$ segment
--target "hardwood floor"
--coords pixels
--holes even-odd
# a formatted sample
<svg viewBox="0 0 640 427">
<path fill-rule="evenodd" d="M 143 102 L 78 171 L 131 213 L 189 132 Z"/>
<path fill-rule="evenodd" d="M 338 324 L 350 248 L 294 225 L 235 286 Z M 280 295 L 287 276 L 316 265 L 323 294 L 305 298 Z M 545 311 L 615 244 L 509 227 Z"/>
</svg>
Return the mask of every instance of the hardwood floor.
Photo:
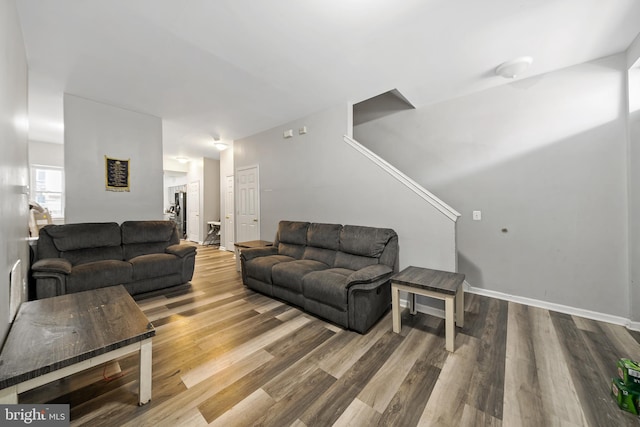
<svg viewBox="0 0 640 427">
<path fill-rule="evenodd" d="M 131 356 L 20 395 L 20 403 L 71 403 L 72 425 L 109 426 L 255 426 L 418 426 L 613 426 L 640 425 L 638 418 L 618 408 L 609 393 L 610 378 L 616 373 L 616 360 L 621 357 L 640 358 L 639 334 L 618 326 L 475 295 L 466 295 L 465 327 L 457 332 L 455 354 L 444 350 L 444 320 L 419 313 L 414 317 L 403 311 L 401 334 L 393 334 L 390 312 L 365 335 L 346 331 L 285 304 L 244 288 L 231 253 L 212 247 L 199 247 L 192 286 L 171 290 L 137 301 L 158 331 L 153 343 L 153 391 L 151 403 L 137 407 L 137 357 Z"/>
</svg>

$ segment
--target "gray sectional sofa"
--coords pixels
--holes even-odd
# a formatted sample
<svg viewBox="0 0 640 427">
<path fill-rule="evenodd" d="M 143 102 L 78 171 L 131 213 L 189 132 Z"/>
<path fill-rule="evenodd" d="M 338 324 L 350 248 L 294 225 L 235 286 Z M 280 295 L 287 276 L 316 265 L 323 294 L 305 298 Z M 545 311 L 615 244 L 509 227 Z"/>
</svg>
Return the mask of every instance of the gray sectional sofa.
<svg viewBox="0 0 640 427">
<path fill-rule="evenodd" d="M 273 247 L 245 249 L 241 253 L 243 283 L 250 288 L 265 294 L 294 304 L 309 312 L 349 329 L 364 333 L 389 309 L 391 303 L 390 278 L 398 269 L 398 237 L 393 229 L 346 225 L 285 221 L 280 221 Z"/>
<path fill-rule="evenodd" d="M 187 245 L 181 245 L 175 223 L 171 221 L 126 221 L 121 226 L 116 223 L 86 223 L 59 225 L 48 225 L 40 230 L 37 252 L 37 260 L 32 266 L 32 276 L 35 280 L 36 294 L 37 299 L 121 284 L 132 294 L 138 294 L 189 282 L 193 275 L 195 263 L 196 247 Z"/>
</svg>

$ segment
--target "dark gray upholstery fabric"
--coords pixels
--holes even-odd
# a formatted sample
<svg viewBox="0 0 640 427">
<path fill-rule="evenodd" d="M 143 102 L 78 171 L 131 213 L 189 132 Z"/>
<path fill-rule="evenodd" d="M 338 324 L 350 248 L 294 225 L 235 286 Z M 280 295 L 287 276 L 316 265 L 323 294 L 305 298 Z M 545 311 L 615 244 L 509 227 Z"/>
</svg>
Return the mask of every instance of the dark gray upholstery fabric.
<svg viewBox="0 0 640 427">
<path fill-rule="evenodd" d="M 179 243 L 179 237 L 174 223 L 170 221 L 126 221 L 121 224 L 122 240 L 123 244 L 147 243 L 156 242 L 170 242 L 167 246 Z"/>
<path fill-rule="evenodd" d="M 98 261 L 75 266 L 67 281 L 66 288 L 68 293 L 76 292 L 127 283 L 132 281 L 133 273 L 133 269 L 131 264 L 125 261 L 109 260 L 104 261 Z"/>
<path fill-rule="evenodd" d="M 308 226 L 307 237 L 307 245 L 311 247 L 322 248 L 329 249 L 335 251 L 339 250 L 340 238 L 340 233 L 342 229 L 342 225 L 336 224 L 321 224 L 313 223 Z"/>
<path fill-rule="evenodd" d="M 297 259 L 301 259 L 304 253 L 305 247 L 306 246 L 281 242 L 278 246 L 278 254 L 291 257 Z"/>
<path fill-rule="evenodd" d="M 334 264 L 334 267 L 341 268 L 345 268 L 353 270 L 358 270 L 367 266 L 377 264 L 379 259 L 372 257 L 360 256 L 342 252 L 337 252 L 336 257 Z"/>
<path fill-rule="evenodd" d="M 307 246 L 304 251 L 302 258 L 307 259 L 319 261 L 330 266 L 334 265 L 336 255 L 336 251 L 334 250 L 327 249 L 309 246 Z"/>
<path fill-rule="evenodd" d="M 393 269 L 387 265 L 379 264 L 371 265 L 353 272 L 348 278 L 349 284 L 371 283 L 385 277 L 389 277 L 393 274 Z"/>
<path fill-rule="evenodd" d="M 308 222 L 280 221 L 277 234 L 277 240 L 279 244 L 281 242 L 299 245 L 306 245 L 306 239 L 307 231 L 309 224 Z"/>
<path fill-rule="evenodd" d="M 328 320 L 338 325 L 345 327 L 349 327 L 349 311 L 342 310 L 312 299 L 305 298 L 303 308 L 308 312 L 320 317 Z"/>
<path fill-rule="evenodd" d="M 90 248 L 121 246 L 120 226 L 114 222 L 109 223 L 88 223 L 57 225 L 46 225 L 40 232 L 51 238 L 57 250 L 61 252 Z"/>
<path fill-rule="evenodd" d="M 347 269 L 330 269 L 326 270 L 312 272 L 304 276 L 302 283 L 302 292 L 305 297 L 318 301 L 344 311 L 347 311 L 347 278 L 354 272 Z"/>
<path fill-rule="evenodd" d="M 142 255 L 131 259 L 129 261 L 133 267 L 133 279 L 134 281 L 169 275 L 182 271 L 180 267 L 182 260 L 174 255 L 163 253 L 155 253 L 153 254 Z"/>
<path fill-rule="evenodd" d="M 175 224 L 170 221 L 127 221 L 122 224 L 122 238 L 124 254 L 124 259 L 129 260 L 138 256 L 142 255 L 158 253 L 164 253 L 166 248 L 173 245 L 179 244 L 179 240 Z"/>
<path fill-rule="evenodd" d="M 389 279 L 398 266 L 398 235 L 391 229 L 369 227 L 287 221 L 280 221 L 274 242 L 274 248 L 267 250 L 248 250 L 241 255 L 243 283 L 250 288 L 302 307 L 307 311 L 345 327 L 364 333 L 373 325 L 390 306 L 391 297 Z M 354 310 L 364 310 L 360 313 L 353 313 Z M 272 255 L 276 249 L 279 255 Z"/>
<path fill-rule="evenodd" d="M 340 251 L 351 254 L 378 258 L 391 238 L 397 234 L 391 229 L 378 228 L 358 226 L 345 225 L 342 229 L 340 236 Z"/>
<path fill-rule="evenodd" d="M 41 230 L 38 248 L 38 261 L 32 267 L 32 275 L 36 281 L 36 296 L 40 298 L 122 284 L 132 293 L 144 292 L 169 286 L 187 283 L 193 277 L 196 249 L 192 246 L 180 245 L 175 222 L 169 221 L 127 221 L 121 227 L 114 223 L 99 223 L 69 224 L 57 226 L 46 226 Z"/>
<path fill-rule="evenodd" d="M 34 267 L 39 271 L 46 272 L 53 272 L 65 274 L 70 274 L 72 270 L 72 264 L 67 260 L 63 258 L 51 258 L 39 260 L 34 263 Z"/>
<path fill-rule="evenodd" d="M 259 257 L 245 262 L 245 267 L 247 276 L 268 284 L 272 284 L 272 277 L 271 272 L 273 266 L 283 262 L 289 262 L 294 260 L 294 258 L 281 255 L 271 255 L 273 256 Z"/>
<path fill-rule="evenodd" d="M 79 265 L 92 262 L 108 260 L 123 260 L 123 252 L 121 246 L 110 246 L 108 247 L 103 247 L 99 248 L 95 247 L 91 247 L 84 249 L 79 249 L 60 252 L 59 257 L 66 259 L 71 262 L 73 266 Z"/>
<path fill-rule="evenodd" d="M 272 269 L 272 284 L 290 289 L 297 293 L 302 294 L 302 280 L 305 275 L 313 271 L 322 270 L 329 268 L 328 265 L 317 261 L 309 260 L 297 260 L 289 262 L 276 264 Z"/>
</svg>

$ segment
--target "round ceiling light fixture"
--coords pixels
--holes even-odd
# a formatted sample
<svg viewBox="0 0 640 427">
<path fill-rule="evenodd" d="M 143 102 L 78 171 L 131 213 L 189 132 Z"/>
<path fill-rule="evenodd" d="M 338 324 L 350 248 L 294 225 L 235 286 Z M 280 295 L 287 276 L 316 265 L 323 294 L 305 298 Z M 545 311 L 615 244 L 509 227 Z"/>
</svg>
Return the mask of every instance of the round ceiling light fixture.
<svg viewBox="0 0 640 427">
<path fill-rule="evenodd" d="M 495 73 L 500 76 L 505 78 L 512 79 L 516 77 L 529 68 L 533 61 L 532 57 L 528 56 L 523 56 L 510 61 L 505 62 L 501 64 L 496 68 Z"/>
</svg>

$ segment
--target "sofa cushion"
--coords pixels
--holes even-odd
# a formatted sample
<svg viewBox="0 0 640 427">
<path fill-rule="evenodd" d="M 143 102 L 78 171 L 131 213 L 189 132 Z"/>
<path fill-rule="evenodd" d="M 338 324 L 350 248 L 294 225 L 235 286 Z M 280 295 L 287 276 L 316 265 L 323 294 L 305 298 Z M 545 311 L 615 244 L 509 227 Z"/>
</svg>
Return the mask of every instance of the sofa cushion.
<svg viewBox="0 0 640 427">
<path fill-rule="evenodd" d="M 71 273 L 68 277 L 66 288 L 67 293 L 77 292 L 115 285 L 128 283 L 132 281 L 133 273 L 132 265 L 128 262 L 115 260 L 105 260 L 92 262 L 79 265 L 73 268 Z"/>
<path fill-rule="evenodd" d="M 389 240 L 397 234 L 391 229 L 379 228 L 360 226 L 344 225 L 340 234 L 340 251 L 350 254 L 368 257 L 373 257 L 378 258 L 381 254 Z"/>
<path fill-rule="evenodd" d="M 332 268 L 327 270 L 311 272 L 303 277 L 302 292 L 305 297 L 331 306 L 341 310 L 347 310 L 348 292 L 347 283 L 347 279 L 353 272 L 353 270 L 340 268 Z"/>
<path fill-rule="evenodd" d="M 284 262 L 291 262 L 295 260 L 294 258 L 281 255 L 270 255 L 272 256 L 259 257 L 245 262 L 244 267 L 246 270 L 246 275 L 262 282 L 272 284 L 272 267 L 277 264 Z"/>
<path fill-rule="evenodd" d="M 104 247 L 116 247 L 121 245 L 120 226 L 114 222 L 112 223 L 88 223 L 57 225 L 50 225 L 46 227 L 46 232 L 51 238 L 56 249 L 61 252 L 71 251 L 80 249 Z"/>
<path fill-rule="evenodd" d="M 346 268 L 352 270 L 359 270 L 370 265 L 374 265 L 378 263 L 378 258 L 374 258 L 370 257 L 355 255 L 348 253 L 342 252 L 338 252 L 336 255 L 335 261 L 333 266 L 339 268 Z"/>
<path fill-rule="evenodd" d="M 41 230 L 38 245 L 38 258 L 66 258 L 73 266 L 96 261 L 111 260 L 123 260 L 121 244 L 120 226 L 116 223 L 82 223 L 80 224 L 48 225 Z"/>
<path fill-rule="evenodd" d="M 278 254 L 290 257 L 296 259 L 302 259 L 304 254 L 305 246 L 301 245 L 285 243 L 281 242 L 278 246 Z"/>
<path fill-rule="evenodd" d="M 307 259 L 318 261 L 328 265 L 329 266 L 333 266 L 335 259 L 336 255 L 336 251 L 332 250 L 315 247 L 307 246 L 304 251 L 302 258 Z"/>
<path fill-rule="evenodd" d="M 308 222 L 280 221 L 278 228 L 277 237 L 278 244 L 280 242 L 306 246 L 306 241 L 307 231 L 309 224 Z"/>
<path fill-rule="evenodd" d="M 179 244 L 179 238 L 177 232 L 175 223 L 172 221 L 124 221 L 121 227 L 122 232 L 123 256 L 125 260 L 129 260 L 141 255 L 160 253 L 164 253 L 166 248 L 172 245 Z"/>
<path fill-rule="evenodd" d="M 340 233 L 342 229 L 342 225 L 336 224 L 321 224 L 313 223 L 309 225 L 307 233 L 307 246 L 328 249 L 335 251 L 339 250 L 340 240 Z"/>
<path fill-rule="evenodd" d="M 310 260 L 298 260 L 274 265 L 272 269 L 272 284 L 290 289 L 298 293 L 302 294 L 302 281 L 304 276 L 311 272 L 321 270 L 328 269 L 329 265 L 323 263 L 318 261 Z"/>
<path fill-rule="evenodd" d="M 171 275 L 181 271 L 181 259 L 174 255 L 161 253 L 157 253 L 138 256 L 129 260 L 133 267 L 133 280 L 140 280 Z"/>
</svg>

